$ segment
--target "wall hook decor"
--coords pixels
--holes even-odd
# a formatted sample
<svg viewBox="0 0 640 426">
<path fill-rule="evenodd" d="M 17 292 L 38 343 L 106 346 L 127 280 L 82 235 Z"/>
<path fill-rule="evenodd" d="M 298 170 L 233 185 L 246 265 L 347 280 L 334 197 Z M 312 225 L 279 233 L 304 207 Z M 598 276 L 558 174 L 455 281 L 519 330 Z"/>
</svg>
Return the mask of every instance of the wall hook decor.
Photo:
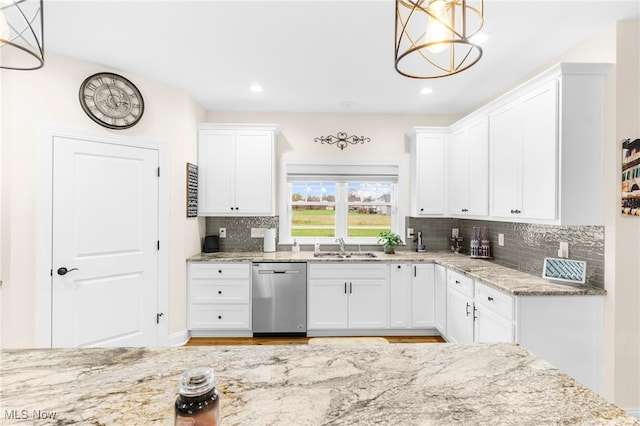
<svg viewBox="0 0 640 426">
<path fill-rule="evenodd" d="M 354 136 L 356 135 L 349 136 L 344 132 L 338 132 L 336 136 L 331 135 L 314 138 L 314 141 L 323 144 L 335 145 L 342 150 L 348 146 L 349 144 L 354 145 L 358 144 L 362 144 L 370 142 L 370 138 L 366 138 L 363 136 Z"/>
</svg>

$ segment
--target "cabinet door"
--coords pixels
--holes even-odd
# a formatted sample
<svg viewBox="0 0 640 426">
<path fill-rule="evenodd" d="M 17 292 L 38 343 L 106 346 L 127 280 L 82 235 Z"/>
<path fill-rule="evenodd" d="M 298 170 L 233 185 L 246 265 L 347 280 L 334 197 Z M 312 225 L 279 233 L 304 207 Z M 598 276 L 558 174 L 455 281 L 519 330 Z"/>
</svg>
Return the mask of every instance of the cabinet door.
<svg viewBox="0 0 640 426">
<path fill-rule="evenodd" d="M 477 216 L 485 216 L 488 214 L 489 196 L 489 140 L 488 117 L 484 117 L 473 122 L 469 125 L 467 138 L 468 156 L 468 174 L 467 172 L 468 184 L 467 189 L 468 193 L 466 209 L 468 209 L 467 214 Z"/>
<path fill-rule="evenodd" d="M 435 327 L 435 289 L 434 264 L 421 264 L 419 265 L 413 265 L 412 284 L 412 327 L 416 328 Z"/>
<path fill-rule="evenodd" d="M 349 292 L 348 303 L 348 324 L 349 328 L 388 328 L 388 322 L 387 318 L 388 296 L 387 279 L 361 279 L 357 280 L 351 280 L 347 282 Z"/>
<path fill-rule="evenodd" d="M 274 177 L 273 173 L 274 139 L 272 132 L 238 131 L 236 137 L 235 162 L 236 212 L 241 215 L 260 214 L 273 214 L 273 195 Z"/>
<path fill-rule="evenodd" d="M 411 328 L 411 265 L 405 264 L 390 264 L 390 270 L 389 293 L 389 306 L 390 328 Z"/>
<path fill-rule="evenodd" d="M 435 281 L 435 325 L 441 335 L 446 337 L 447 333 L 446 323 L 447 293 L 446 287 L 447 285 L 446 276 L 446 268 L 440 265 L 435 265 L 434 275 Z"/>
<path fill-rule="evenodd" d="M 449 201 L 450 211 L 452 215 L 463 215 L 468 213 L 469 207 L 469 162 L 468 129 L 465 127 L 451 134 L 450 139 L 448 144 L 449 148 Z"/>
<path fill-rule="evenodd" d="M 438 134 L 418 134 L 416 142 L 416 195 L 416 213 L 418 216 L 425 215 L 442 215 L 445 210 L 445 156 L 444 135 Z"/>
<path fill-rule="evenodd" d="M 307 303 L 308 311 L 308 329 L 338 329 L 347 328 L 348 323 L 347 319 L 348 299 L 348 284 L 343 280 L 331 279 L 333 280 L 310 280 L 308 286 L 308 299 Z"/>
<path fill-rule="evenodd" d="M 470 298 L 448 286 L 447 291 L 447 341 L 454 343 L 470 343 L 474 341 L 473 301 Z"/>
<path fill-rule="evenodd" d="M 557 99 L 556 82 L 555 79 L 522 99 L 522 210 L 520 217 L 534 219 L 555 219 L 557 215 L 556 189 L 557 185 Z"/>
<path fill-rule="evenodd" d="M 490 168 L 491 178 L 490 215 L 498 217 L 514 217 L 512 211 L 520 210 L 520 157 L 520 127 L 519 110 L 513 102 L 490 114 L 490 149 L 491 161 Z"/>
<path fill-rule="evenodd" d="M 476 304 L 475 311 L 476 318 L 474 324 L 474 342 L 515 342 L 514 335 L 514 327 L 513 323 L 494 312 L 489 308 L 481 304 Z"/>
<path fill-rule="evenodd" d="M 201 130 L 198 135 L 198 192 L 198 215 L 229 214 L 235 204 L 233 180 L 235 136 L 234 131 L 223 131 Z"/>
</svg>

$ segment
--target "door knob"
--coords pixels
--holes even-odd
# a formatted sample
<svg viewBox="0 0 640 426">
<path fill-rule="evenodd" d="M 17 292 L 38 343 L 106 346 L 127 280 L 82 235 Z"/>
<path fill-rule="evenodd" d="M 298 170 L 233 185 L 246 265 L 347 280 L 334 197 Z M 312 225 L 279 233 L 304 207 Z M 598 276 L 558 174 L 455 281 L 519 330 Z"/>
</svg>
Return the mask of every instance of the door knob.
<svg viewBox="0 0 640 426">
<path fill-rule="evenodd" d="M 57 270 L 57 274 L 63 276 L 67 274 L 69 272 L 76 270 L 78 270 L 78 268 L 67 269 L 66 267 L 61 267 Z"/>
</svg>

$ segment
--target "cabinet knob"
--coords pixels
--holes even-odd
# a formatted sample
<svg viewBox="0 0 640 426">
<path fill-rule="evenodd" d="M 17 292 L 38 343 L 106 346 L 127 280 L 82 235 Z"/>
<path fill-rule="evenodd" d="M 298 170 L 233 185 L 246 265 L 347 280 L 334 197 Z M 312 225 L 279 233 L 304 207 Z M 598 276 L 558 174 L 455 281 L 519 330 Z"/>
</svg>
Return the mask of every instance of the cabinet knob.
<svg viewBox="0 0 640 426">
<path fill-rule="evenodd" d="M 222 317 L 220 314 L 218 317 L 219 320 L 223 318 Z"/>
<path fill-rule="evenodd" d="M 222 270 L 218 270 L 218 273 L 222 273 Z"/>
<path fill-rule="evenodd" d="M 234 208 L 234 207 L 230 207 L 230 208 L 233 212 Z"/>
<path fill-rule="evenodd" d="M 220 294 L 221 296 L 222 292 L 221 289 L 220 291 L 219 289 L 218 294 Z"/>
<path fill-rule="evenodd" d="M 401 269 L 401 265 L 397 265 L 397 269 Z"/>
<path fill-rule="evenodd" d="M 493 297 L 489 296 L 487 297 L 488 301 L 492 301 L 495 299 Z"/>
<path fill-rule="evenodd" d="M 237 207 L 235 207 L 236 212 L 238 210 L 240 209 Z"/>
<path fill-rule="evenodd" d="M 424 208 L 420 208 L 421 213 L 423 210 L 424 212 Z"/>
</svg>

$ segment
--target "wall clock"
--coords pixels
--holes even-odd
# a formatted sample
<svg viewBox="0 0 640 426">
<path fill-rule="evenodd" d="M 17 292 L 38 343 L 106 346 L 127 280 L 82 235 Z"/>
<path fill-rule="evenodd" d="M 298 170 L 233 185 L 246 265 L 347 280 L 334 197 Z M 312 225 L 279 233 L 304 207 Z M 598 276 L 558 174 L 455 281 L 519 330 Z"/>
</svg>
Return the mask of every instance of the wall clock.
<svg viewBox="0 0 640 426">
<path fill-rule="evenodd" d="M 92 75 L 86 78 L 80 86 L 79 95 L 79 101 L 85 113 L 95 122 L 110 129 L 125 129 L 134 126 L 142 117 L 144 110 L 144 102 L 141 93 L 131 81 L 117 74 L 104 72 Z"/>
</svg>

